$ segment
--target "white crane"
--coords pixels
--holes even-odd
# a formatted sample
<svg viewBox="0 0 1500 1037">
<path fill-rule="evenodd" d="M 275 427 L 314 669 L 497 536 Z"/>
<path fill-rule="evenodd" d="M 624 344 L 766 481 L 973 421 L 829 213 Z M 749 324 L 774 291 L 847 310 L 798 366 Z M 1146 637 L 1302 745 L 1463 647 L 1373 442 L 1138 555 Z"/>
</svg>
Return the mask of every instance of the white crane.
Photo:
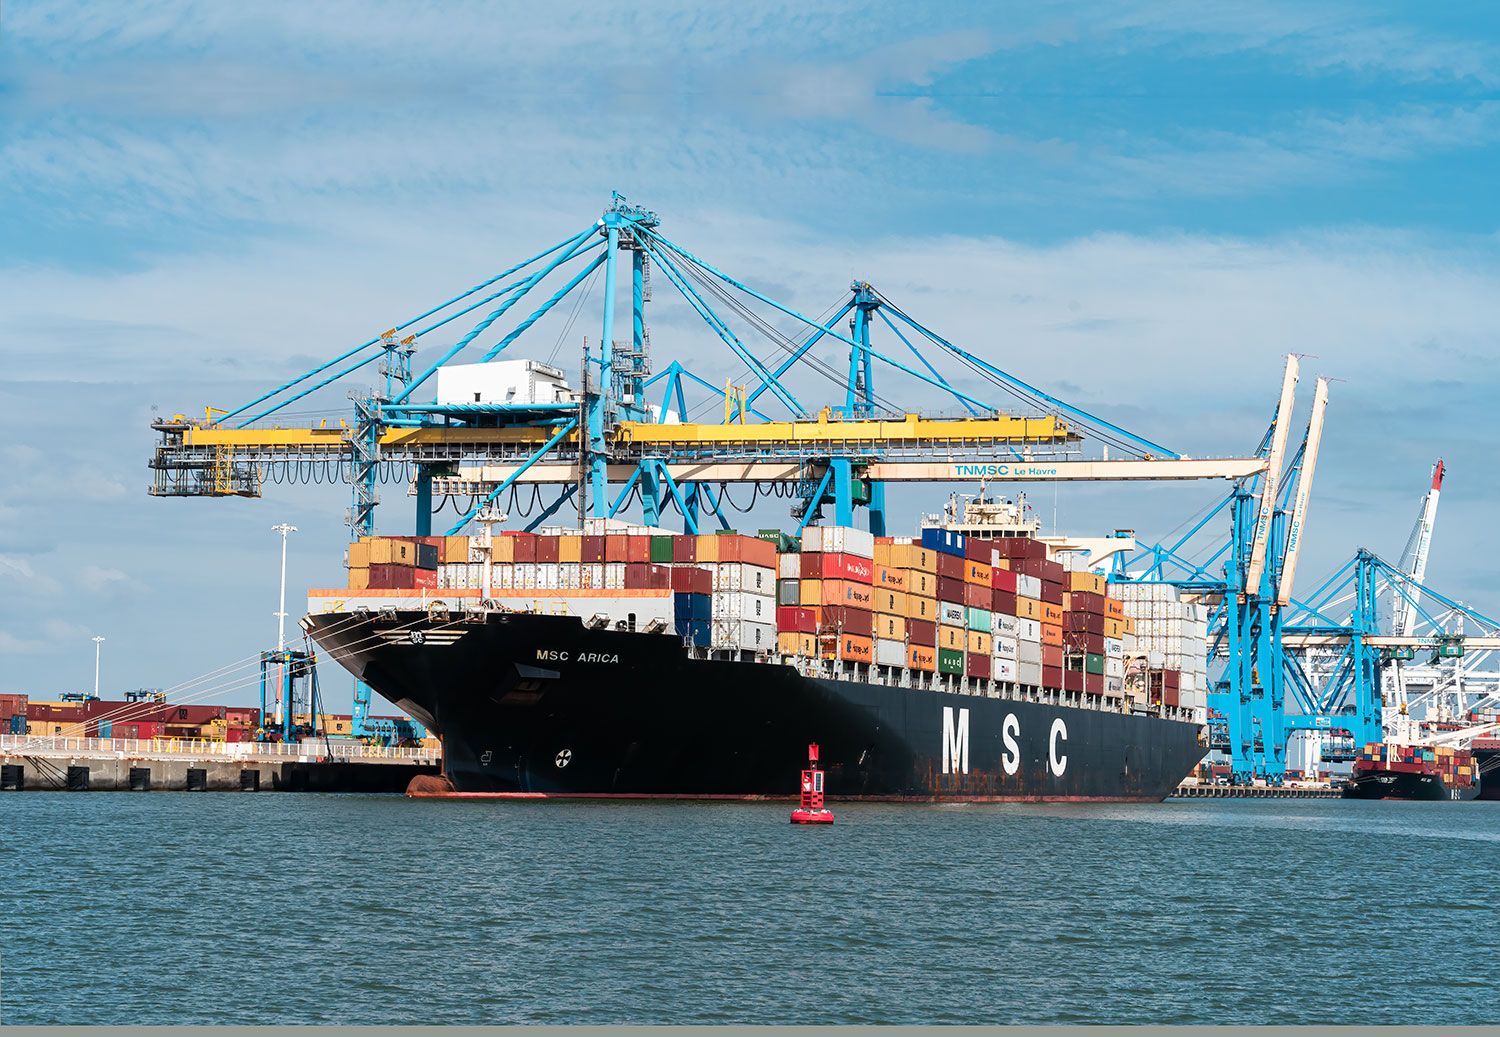
<svg viewBox="0 0 1500 1037">
<path fill-rule="evenodd" d="M 1257 518 L 1243 593 L 1258 594 L 1265 566 L 1272 522 L 1274 515 L 1294 402 L 1295 389 L 1299 374 L 1299 358 L 1291 353 L 1287 358 L 1283 384 L 1262 484 L 1261 500 Z"/>
<path fill-rule="evenodd" d="M 1319 376 L 1316 382 L 1313 406 L 1307 430 L 1294 505 L 1287 529 L 1285 555 L 1277 598 L 1278 605 L 1283 608 L 1289 605 L 1310 501 L 1310 495 L 1316 468 L 1328 399 L 1328 380 Z"/>
</svg>

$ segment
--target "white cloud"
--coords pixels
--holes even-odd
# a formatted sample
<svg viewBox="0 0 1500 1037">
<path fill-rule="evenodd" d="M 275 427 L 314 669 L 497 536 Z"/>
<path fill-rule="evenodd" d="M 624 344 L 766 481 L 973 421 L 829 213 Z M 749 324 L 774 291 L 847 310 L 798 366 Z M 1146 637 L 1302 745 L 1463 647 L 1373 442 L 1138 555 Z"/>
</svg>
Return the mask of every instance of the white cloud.
<svg viewBox="0 0 1500 1037">
<path fill-rule="evenodd" d="M 87 589 L 96 593 L 105 590 L 114 584 L 123 583 L 129 579 L 127 574 L 117 569 L 90 564 L 83 566 L 78 573 L 78 580 Z"/>
</svg>

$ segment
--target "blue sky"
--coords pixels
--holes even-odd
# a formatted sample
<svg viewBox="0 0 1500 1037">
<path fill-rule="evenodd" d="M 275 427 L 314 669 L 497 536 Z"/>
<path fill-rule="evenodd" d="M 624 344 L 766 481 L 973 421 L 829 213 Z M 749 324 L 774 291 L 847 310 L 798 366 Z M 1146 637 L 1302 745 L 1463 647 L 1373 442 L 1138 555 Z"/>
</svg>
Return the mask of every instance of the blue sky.
<svg viewBox="0 0 1500 1037">
<path fill-rule="evenodd" d="M 275 521 L 293 521 L 292 586 L 329 585 L 339 577 L 344 490 L 274 490 L 262 501 L 159 501 L 145 497 L 150 414 L 234 404 L 591 222 L 615 188 L 660 212 L 669 235 L 777 296 L 819 313 L 857 276 L 868 278 L 934 327 L 1032 381 L 1190 454 L 1242 453 L 1265 428 L 1286 351 L 1310 354 L 1304 373 L 1337 377 L 1302 573 L 1310 580 L 1363 544 L 1390 556 L 1404 545 L 1432 459 L 1442 453 L 1452 468 L 1430 569 L 1435 586 L 1500 613 L 1486 541 L 1497 502 L 1496 360 L 1500 358 L 1500 13 L 1488 5 L 1127 3 L 734 5 L 206 4 L 159 2 L 109 8 L 59 3 L 7 3 L 0 26 L 0 305 L 10 378 L 0 387 L 6 490 L 0 497 L 0 689 L 46 694 L 92 681 L 89 635 L 106 635 L 105 689 L 171 685 L 251 655 L 273 637 Z M 1164 533 L 1219 492 L 1206 486 L 1070 487 L 1057 495 L 1059 524 L 1077 533 L 1123 525 Z M 733 373 L 721 349 L 681 311 L 662 304 L 652 338 L 659 362 L 681 356 L 711 378 Z M 937 502 L 911 497 L 896 508 L 905 522 Z M 910 386 L 902 402 L 932 402 Z"/>
</svg>

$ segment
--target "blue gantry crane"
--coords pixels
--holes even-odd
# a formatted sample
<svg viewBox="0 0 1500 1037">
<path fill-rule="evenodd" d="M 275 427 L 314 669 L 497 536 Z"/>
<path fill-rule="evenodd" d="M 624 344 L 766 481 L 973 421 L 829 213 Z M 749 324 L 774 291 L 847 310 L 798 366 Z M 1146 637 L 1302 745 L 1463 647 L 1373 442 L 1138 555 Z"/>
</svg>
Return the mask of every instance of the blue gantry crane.
<svg viewBox="0 0 1500 1037">
<path fill-rule="evenodd" d="M 269 482 L 347 480 L 353 488 L 348 523 L 353 537 L 374 533 L 381 484 L 404 483 L 416 504 L 412 533 L 432 534 L 436 515 L 453 508 L 447 531 L 460 532 L 489 506 L 528 517 L 531 529 L 567 507 L 579 516 L 611 517 L 637 507 L 646 525 L 662 524 L 672 512 L 691 533 L 710 520 L 727 529 L 732 485 L 787 498 L 801 527 L 824 519 L 851 526 L 860 512 L 876 534 L 886 531 L 886 490 L 899 483 L 1226 479 L 1239 484 L 1269 471 L 1271 455 L 1210 459 L 1190 458 L 1048 393 L 930 329 L 869 283 L 857 280 L 826 317 L 812 317 L 734 277 L 663 234 L 658 215 L 615 194 L 599 220 L 236 408 L 157 420 L 151 493 L 163 496 L 258 496 Z M 552 396 L 426 393 L 434 379 L 498 361 L 541 322 L 563 325 L 550 361 L 601 280 L 601 335 L 583 341 L 577 386 L 564 384 L 562 368 L 551 369 Z M 648 315 L 653 279 L 663 279 L 727 352 L 733 373 L 721 386 L 677 358 L 653 373 Z M 373 372 L 380 384 L 352 393 L 352 416 L 299 420 L 291 405 L 324 402 L 337 384 Z M 955 416 L 926 414 L 899 404 L 891 393 L 903 386 L 949 400 Z M 367 731 L 368 692 L 356 692 L 356 731 Z M 833 388 L 834 403 L 808 403 L 822 382 Z M 706 406 L 722 409 L 722 420 L 692 420 Z M 464 317 L 474 321 L 459 335 L 451 330 Z"/>
</svg>

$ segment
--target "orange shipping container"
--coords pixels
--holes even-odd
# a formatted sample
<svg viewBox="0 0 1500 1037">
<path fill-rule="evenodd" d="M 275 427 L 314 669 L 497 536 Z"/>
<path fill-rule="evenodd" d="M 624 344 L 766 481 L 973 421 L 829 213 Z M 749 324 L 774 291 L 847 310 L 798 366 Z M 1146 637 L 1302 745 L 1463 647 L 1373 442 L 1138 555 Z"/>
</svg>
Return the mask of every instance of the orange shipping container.
<svg viewBox="0 0 1500 1037">
<path fill-rule="evenodd" d="M 470 561 L 471 540 L 470 536 L 445 536 L 442 560 L 446 563 L 466 563 Z"/>
<path fill-rule="evenodd" d="M 362 539 L 350 544 L 348 548 L 348 565 L 350 569 L 361 568 L 367 568 L 370 563 L 369 543 Z"/>
<path fill-rule="evenodd" d="M 895 591 L 906 591 L 908 570 L 882 565 L 876 565 L 874 576 L 874 585 L 879 588 Z"/>
<path fill-rule="evenodd" d="M 876 637 L 883 640 L 904 641 L 906 637 L 906 620 L 905 616 L 876 613 L 875 618 Z"/>
<path fill-rule="evenodd" d="M 1056 624 L 1061 625 L 1063 622 L 1063 609 L 1059 606 L 1051 603 L 1044 602 L 1040 603 L 1041 611 L 1041 622 L 1045 624 Z"/>
<path fill-rule="evenodd" d="M 1042 617 L 1042 604 L 1039 600 L 1018 595 L 1016 599 L 1016 617 L 1040 621 Z"/>
<path fill-rule="evenodd" d="M 842 580 L 821 580 L 821 604 L 827 606 L 842 605 L 867 610 L 873 607 L 873 591 L 870 585 Z"/>
<path fill-rule="evenodd" d="M 907 618 L 930 621 L 934 621 L 937 614 L 937 607 L 935 599 L 930 596 L 924 596 L 907 593 Z"/>
<path fill-rule="evenodd" d="M 781 654 L 808 657 L 816 657 L 817 651 L 817 635 L 793 632 L 783 632 L 778 635 L 778 649 Z"/>
<path fill-rule="evenodd" d="M 558 550 L 559 562 L 567 564 L 577 564 L 581 562 L 581 547 L 582 537 L 578 535 L 563 534 L 559 539 Z"/>
<path fill-rule="evenodd" d="M 359 568 L 350 568 L 349 575 L 348 588 L 355 590 L 363 590 L 369 587 L 370 572 L 368 568 L 363 567 Z"/>
<path fill-rule="evenodd" d="M 701 562 L 716 562 L 720 561 L 719 548 L 720 538 L 714 535 L 698 535 L 696 539 L 696 561 Z"/>
<path fill-rule="evenodd" d="M 936 668 L 936 649 L 931 647 L 916 645 L 911 645 L 908 649 L 908 668 L 915 671 L 934 672 Z"/>
<path fill-rule="evenodd" d="M 493 562 L 497 564 L 512 564 L 514 560 L 514 553 L 515 541 L 513 537 L 502 536 L 494 538 L 491 549 Z"/>
<path fill-rule="evenodd" d="M 411 565 L 415 564 L 415 545 L 407 540 L 400 540 L 384 537 L 373 537 L 368 539 L 369 564 L 388 564 Z"/>
<path fill-rule="evenodd" d="M 907 570 L 907 593 L 916 594 L 935 599 L 936 593 L 937 579 L 935 573 L 912 570 Z"/>
<path fill-rule="evenodd" d="M 1059 647 L 1063 645 L 1063 629 L 1061 625 L 1043 622 L 1041 626 L 1041 644 Z"/>
<path fill-rule="evenodd" d="M 939 625 L 937 639 L 938 643 L 937 647 L 960 651 L 966 650 L 967 641 L 965 628 L 944 625 Z"/>
<path fill-rule="evenodd" d="M 849 634 L 841 634 L 838 639 L 838 658 L 847 661 L 866 663 L 871 662 L 873 657 L 873 642 L 871 638 Z"/>
<path fill-rule="evenodd" d="M 627 563 L 646 564 L 651 563 L 650 550 L 650 537 L 642 535 L 628 535 L 627 540 Z"/>
<path fill-rule="evenodd" d="M 1105 581 L 1103 577 L 1096 574 L 1084 572 L 1073 572 L 1068 574 L 1067 590 L 1072 591 L 1083 591 L 1100 594 L 1105 594 Z"/>
<path fill-rule="evenodd" d="M 969 630 L 967 633 L 966 652 L 987 656 L 992 654 L 992 635 L 983 631 Z"/>
<path fill-rule="evenodd" d="M 991 587 L 992 569 L 990 565 L 972 560 L 965 560 L 964 579 L 966 583 L 982 585 L 987 588 Z"/>
<path fill-rule="evenodd" d="M 1111 599 L 1106 599 L 1105 604 L 1105 612 L 1106 618 L 1119 620 L 1125 618 L 1123 603 L 1117 600 Z"/>
</svg>

